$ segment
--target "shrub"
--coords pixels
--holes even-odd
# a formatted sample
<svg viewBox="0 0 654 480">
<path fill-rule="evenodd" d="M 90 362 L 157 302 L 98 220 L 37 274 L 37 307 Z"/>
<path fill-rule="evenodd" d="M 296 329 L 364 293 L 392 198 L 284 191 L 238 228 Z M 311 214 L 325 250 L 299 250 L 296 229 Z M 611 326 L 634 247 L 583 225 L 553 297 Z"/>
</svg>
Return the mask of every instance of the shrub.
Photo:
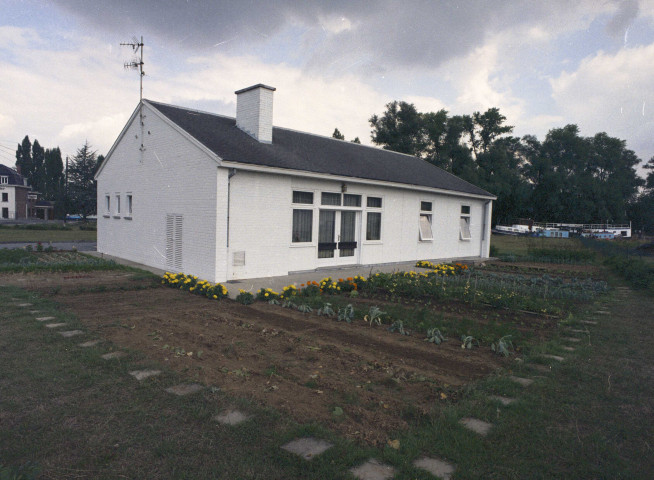
<svg viewBox="0 0 654 480">
<path fill-rule="evenodd" d="M 195 294 L 205 296 L 208 298 L 216 300 L 227 297 L 228 291 L 226 287 L 219 283 L 213 284 L 205 280 L 198 280 L 197 276 L 188 275 L 181 273 L 174 273 L 166 272 L 162 279 L 162 284 L 173 288 L 177 288 L 188 291 Z"/>
<path fill-rule="evenodd" d="M 244 290 L 240 290 L 235 300 L 239 303 L 243 304 L 244 305 L 249 305 L 253 303 L 254 303 L 254 297 L 251 293 Z"/>
</svg>

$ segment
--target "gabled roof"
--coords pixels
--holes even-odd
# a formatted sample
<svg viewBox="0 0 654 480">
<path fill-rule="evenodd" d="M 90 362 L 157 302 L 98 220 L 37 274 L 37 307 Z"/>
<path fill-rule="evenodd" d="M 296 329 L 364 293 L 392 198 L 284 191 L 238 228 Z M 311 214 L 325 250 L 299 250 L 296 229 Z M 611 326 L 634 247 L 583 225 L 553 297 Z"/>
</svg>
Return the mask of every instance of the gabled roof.
<svg viewBox="0 0 654 480">
<path fill-rule="evenodd" d="M 494 198 L 492 194 L 455 176 L 417 157 L 345 141 L 273 126 L 273 144 L 261 143 L 236 127 L 236 120 L 232 118 L 169 105 L 151 101 L 146 102 L 224 161 L 316 173 L 426 187 Z"/>
<path fill-rule="evenodd" d="M 8 185 L 12 185 L 25 186 L 24 183 L 23 176 L 19 174 L 13 169 L 4 165 L 0 164 L 0 176 L 8 176 Z"/>
</svg>

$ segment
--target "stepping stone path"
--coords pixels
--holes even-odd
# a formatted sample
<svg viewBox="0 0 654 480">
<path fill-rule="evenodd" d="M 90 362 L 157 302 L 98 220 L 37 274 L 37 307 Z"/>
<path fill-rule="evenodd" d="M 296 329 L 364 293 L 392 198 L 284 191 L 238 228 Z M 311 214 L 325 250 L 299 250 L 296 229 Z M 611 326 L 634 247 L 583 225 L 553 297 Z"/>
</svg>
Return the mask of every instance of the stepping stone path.
<svg viewBox="0 0 654 480">
<path fill-rule="evenodd" d="M 465 427 L 480 435 L 485 436 L 487 435 L 492 427 L 492 424 L 481 420 L 469 417 L 465 417 L 467 418 L 462 418 L 459 422 Z"/>
<path fill-rule="evenodd" d="M 43 317 L 37 317 L 36 320 L 40 322 L 51 321 L 51 320 L 55 320 L 55 317 L 51 316 L 45 316 Z"/>
<path fill-rule="evenodd" d="M 597 325 L 598 323 L 597 321 L 589 320 L 581 320 L 580 323 L 590 325 Z M 573 331 L 575 331 L 574 329 Z"/>
<path fill-rule="evenodd" d="M 533 384 L 534 380 L 526 378 L 514 376 L 509 376 L 508 378 L 513 381 L 525 387 L 530 385 Z"/>
<path fill-rule="evenodd" d="M 324 440 L 318 439 L 311 437 L 304 437 L 292 441 L 282 446 L 281 448 L 287 451 L 295 454 L 303 458 L 308 461 L 311 460 L 333 446 L 334 445 Z"/>
<path fill-rule="evenodd" d="M 577 343 L 581 341 L 579 338 L 571 337 L 560 337 L 562 338 L 560 339 L 568 342 Z"/>
<path fill-rule="evenodd" d="M 570 352 L 574 352 L 576 348 L 568 346 L 562 346 L 564 347 L 560 347 L 564 350 Z"/>
<path fill-rule="evenodd" d="M 437 477 L 444 480 L 450 480 L 451 476 L 455 470 L 454 466 L 444 461 L 437 459 L 426 457 L 417 460 L 412 464 L 417 468 L 423 469 Z"/>
<path fill-rule="evenodd" d="M 489 399 L 494 400 L 499 402 L 503 405 L 506 406 L 510 405 L 516 401 L 516 399 L 502 396 L 499 396 L 493 395 L 488 397 Z"/>
<path fill-rule="evenodd" d="M 203 389 L 203 386 L 198 384 L 182 384 L 167 388 L 165 391 L 176 395 L 181 396 L 192 394 L 198 392 Z"/>
<path fill-rule="evenodd" d="M 59 332 L 63 337 L 68 338 L 84 334 L 85 333 L 81 330 L 70 330 L 72 331 L 67 331 Z"/>
<path fill-rule="evenodd" d="M 588 331 L 587 330 L 575 329 L 570 329 L 570 332 L 577 333 L 588 333 Z"/>
<path fill-rule="evenodd" d="M 142 370 L 132 371 L 128 373 L 133 376 L 136 380 L 141 381 L 149 377 L 158 375 L 162 372 L 159 370 L 149 370 L 145 369 L 147 370 Z"/>
<path fill-rule="evenodd" d="M 17 305 L 20 307 L 29 307 L 34 305 L 31 303 L 22 303 Z"/>
<path fill-rule="evenodd" d="M 93 340 L 89 341 L 79 344 L 80 347 L 86 348 L 94 346 L 101 342 L 99 341 L 101 340 Z"/>
<path fill-rule="evenodd" d="M 213 417 L 213 420 L 226 425 L 237 425 L 249 419 L 249 416 L 237 410 L 227 410 Z"/>
<path fill-rule="evenodd" d="M 557 360 L 555 361 L 562 362 L 564 359 L 564 357 L 559 356 L 555 355 L 545 354 L 541 354 L 540 357 L 548 359 Z"/>
<path fill-rule="evenodd" d="M 100 356 L 105 360 L 108 360 L 117 359 L 122 357 L 126 355 L 125 352 L 117 351 L 113 352 L 111 352 Z"/>
<path fill-rule="evenodd" d="M 53 329 L 55 328 L 59 328 L 66 325 L 66 323 L 51 323 L 44 326 L 47 328 Z"/>
<path fill-rule="evenodd" d="M 357 478 L 361 480 L 386 480 L 391 478 L 394 476 L 395 472 L 394 468 L 388 465 L 383 464 L 374 458 L 361 465 L 350 470 L 351 473 Z"/>
<path fill-rule="evenodd" d="M 542 373 L 550 373 L 552 368 L 548 365 L 534 364 L 528 364 L 527 366 Z"/>
</svg>

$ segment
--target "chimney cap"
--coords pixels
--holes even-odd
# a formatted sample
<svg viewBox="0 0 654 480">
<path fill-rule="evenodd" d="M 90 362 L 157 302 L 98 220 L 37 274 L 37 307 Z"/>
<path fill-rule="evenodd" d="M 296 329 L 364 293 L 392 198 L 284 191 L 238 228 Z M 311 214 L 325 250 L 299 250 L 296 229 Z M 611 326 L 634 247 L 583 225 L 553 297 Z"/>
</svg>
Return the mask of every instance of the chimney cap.
<svg viewBox="0 0 654 480">
<path fill-rule="evenodd" d="M 235 94 L 240 94 L 258 88 L 264 88 L 275 92 L 276 88 L 259 83 L 260 84 L 258 84 L 235 91 Z"/>
</svg>

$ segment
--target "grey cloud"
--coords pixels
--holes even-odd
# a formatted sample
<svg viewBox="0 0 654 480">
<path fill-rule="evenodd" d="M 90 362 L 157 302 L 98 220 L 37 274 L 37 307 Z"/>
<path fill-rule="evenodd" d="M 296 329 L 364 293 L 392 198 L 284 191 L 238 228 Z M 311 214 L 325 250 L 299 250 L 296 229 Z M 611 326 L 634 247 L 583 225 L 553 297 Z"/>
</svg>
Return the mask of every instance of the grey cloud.
<svg viewBox="0 0 654 480">
<path fill-rule="evenodd" d="M 639 4 L 638 0 L 625 0 L 620 3 L 618 10 L 606 26 L 607 32 L 616 37 L 622 37 L 625 33 L 625 31 L 638 16 L 639 10 Z"/>
<path fill-rule="evenodd" d="M 350 70 L 364 74 L 375 74 L 389 70 L 416 67 L 434 67 L 451 58 L 459 56 L 484 43 L 489 35 L 536 22 L 554 22 L 591 5 L 567 0 L 516 0 L 497 2 L 485 0 L 449 1 L 421 0 L 380 0 L 373 2 L 362 0 L 301 1 L 295 0 L 260 1 L 250 0 L 207 2 L 176 0 L 114 0 L 110 2 L 89 2 L 85 0 L 54 0 L 58 5 L 96 27 L 122 34 L 149 32 L 179 48 L 210 49 L 219 44 L 226 51 L 252 51 L 252 47 L 264 47 L 267 39 L 289 26 L 301 26 L 305 36 L 296 49 L 306 61 L 306 68 L 340 72 Z M 352 23 L 354 28 L 331 34 L 320 25 L 320 18 L 343 16 Z M 617 26 L 633 17 L 633 0 L 623 3 L 614 20 Z"/>
</svg>

